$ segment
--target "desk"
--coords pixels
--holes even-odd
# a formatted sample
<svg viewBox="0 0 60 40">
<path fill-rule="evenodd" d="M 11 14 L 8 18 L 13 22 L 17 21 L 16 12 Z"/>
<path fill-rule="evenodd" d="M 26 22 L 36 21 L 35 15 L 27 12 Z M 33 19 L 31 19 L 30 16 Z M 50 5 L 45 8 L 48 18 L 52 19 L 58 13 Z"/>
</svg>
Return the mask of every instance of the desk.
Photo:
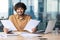
<svg viewBox="0 0 60 40">
<path fill-rule="evenodd" d="M 15 36 L 8 36 L 8 38 L 2 39 L 4 38 L 0 38 L 0 40 L 60 40 L 60 34 L 56 35 L 52 34 L 53 33 L 49 33 L 47 34 L 42 34 L 41 33 L 42 37 L 30 37 L 32 38 L 26 37 L 28 38 L 24 37 L 20 36 L 21 35 Z M 1 33 L 1 32 L 0 31 L 0 33 Z"/>
<path fill-rule="evenodd" d="M 47 38 L 49 40 L 60 40 L 60 34 L 57 35 L 55 34 L 50 33 L 48 34 L 43 35 L 42 39 L 43 38 Z"/>
</svg>

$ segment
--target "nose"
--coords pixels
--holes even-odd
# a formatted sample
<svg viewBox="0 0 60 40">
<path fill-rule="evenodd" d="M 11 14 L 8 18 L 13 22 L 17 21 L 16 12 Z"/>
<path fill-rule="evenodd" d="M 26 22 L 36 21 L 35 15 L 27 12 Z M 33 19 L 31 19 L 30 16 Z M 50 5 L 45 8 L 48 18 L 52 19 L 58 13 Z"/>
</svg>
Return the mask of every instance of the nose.
<svg viewBox="0 0 60 40">
<path fill-rule="evenodd" d="M 20 11 L 21 11 L 21 9 L 17 10 Z"/>
</svg>

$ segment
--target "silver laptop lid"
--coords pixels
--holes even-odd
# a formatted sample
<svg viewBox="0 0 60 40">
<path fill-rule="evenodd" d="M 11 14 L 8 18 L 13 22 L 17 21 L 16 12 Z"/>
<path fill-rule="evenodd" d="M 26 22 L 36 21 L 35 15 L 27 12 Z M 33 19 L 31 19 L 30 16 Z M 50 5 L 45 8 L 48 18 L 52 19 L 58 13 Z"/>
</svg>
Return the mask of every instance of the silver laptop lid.
<svg viewBox="0 0 60 40">
<path fill-rule="evenodd" d="M 44 33 L 48 33 L 53 31 L 53 29 L 55 26 L 56 20 L 49 20 L 47 26 L 47 27 Z"/>
</svg>

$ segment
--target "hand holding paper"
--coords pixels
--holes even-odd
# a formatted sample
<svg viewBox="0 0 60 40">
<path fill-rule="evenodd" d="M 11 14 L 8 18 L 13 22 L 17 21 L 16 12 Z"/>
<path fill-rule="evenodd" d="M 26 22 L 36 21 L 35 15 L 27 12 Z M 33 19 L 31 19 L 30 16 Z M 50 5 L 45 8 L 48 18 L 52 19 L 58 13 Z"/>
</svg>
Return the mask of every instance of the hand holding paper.
<svg viewBox="0 0 60 40">
<path fill-rule="evenodd" d="M 27 23 L 27 24 L 24 29 L 25 30 L 29 30 L 27 31 L 32 32 L 32 28 L 36 28 L 36 27 L 39 23 L 40 21 L 32 19 Z"/>
<path fill-rule="evenodd" d="M 10 20 L 1 20 L 2 23 L 5 29 L 6 28 L 10 30 L 8 31 L 12 31 L 17 30 L 13 24 Z"/>
<path fill-rule="evenodd" d="M 30 20 L 25 27 L 24 30 L 26 30 L 30 32 L 32 32 L 32 29 L 35 28 L 36 28 L 36 27 L 39 23 L 40 21 L 32 19 L 30 19 Z M 1 20 L 1 21 L 5 28 L 9 29 L 9 31 L 12 31 L 17 30 L 13 24 L 10 20 Z"/>
</svg>

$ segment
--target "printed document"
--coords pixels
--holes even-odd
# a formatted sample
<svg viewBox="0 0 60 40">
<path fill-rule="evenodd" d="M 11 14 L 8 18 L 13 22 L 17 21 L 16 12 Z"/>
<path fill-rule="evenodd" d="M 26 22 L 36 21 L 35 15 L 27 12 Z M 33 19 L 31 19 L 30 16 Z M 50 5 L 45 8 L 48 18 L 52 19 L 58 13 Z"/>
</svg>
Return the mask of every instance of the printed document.
<svg viewBox="0 0 60 40">
<path fill-rule="evenodd" d="M 2 23 L 5 28 L 9 29 L 9 31 L 17 30 L 13 24 L 10 20 L 1 20 Z"/>
<path fill-rule="evenodd" d="M 25 27 L 24 30 L 26 30 L 30 32 L 32 32 L 32 28 L 34 28 L 38 25 L 40 21 L 34 19 L 30 19 L 30 20 Z"/>
</svg>

